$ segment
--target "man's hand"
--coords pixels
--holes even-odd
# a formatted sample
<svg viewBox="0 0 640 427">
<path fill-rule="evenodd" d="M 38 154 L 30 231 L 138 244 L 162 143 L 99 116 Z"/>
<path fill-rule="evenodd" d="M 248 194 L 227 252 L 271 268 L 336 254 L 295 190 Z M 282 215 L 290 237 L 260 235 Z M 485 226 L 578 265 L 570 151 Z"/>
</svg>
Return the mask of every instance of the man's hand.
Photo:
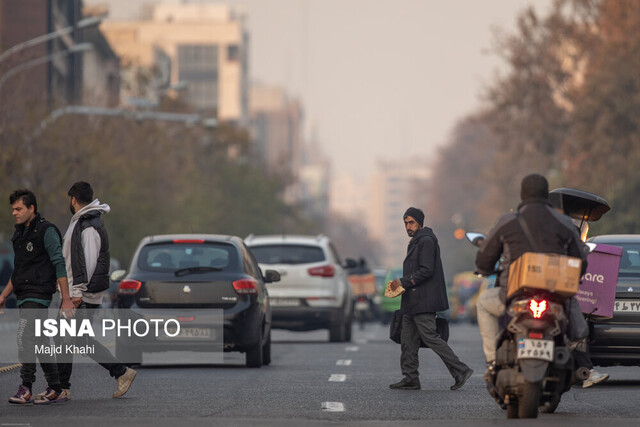
<svg viewBox="0 0 640 427">
<path fill-rule="evenodd" d="M 71 300 L 75 308 L 77 308 L 81 305 L 82 301 L 82 297 L 72 297 Z"/>
<path fill-rule="evenodd" d="M 394 291 L 401 285 L 401 283 L 399 279 L 395 279 L 391 281 L 389 285 L 391 290 Z"/>
<path fill-rule="evenodd" d="M 6 298 L 2 295 L 0 295 L 0 308 L 1 310 L 4 306 L 6 302 Z"/>
<path fill-rule="evenodd" d="M 72 318 L 75 314 L 75 310 L 76 306 L 74 304 L 71 299 L 67 298 L 63 300 L 61 305 L 60 312 L 61 316 L 65 318 Z"/>
</svg>

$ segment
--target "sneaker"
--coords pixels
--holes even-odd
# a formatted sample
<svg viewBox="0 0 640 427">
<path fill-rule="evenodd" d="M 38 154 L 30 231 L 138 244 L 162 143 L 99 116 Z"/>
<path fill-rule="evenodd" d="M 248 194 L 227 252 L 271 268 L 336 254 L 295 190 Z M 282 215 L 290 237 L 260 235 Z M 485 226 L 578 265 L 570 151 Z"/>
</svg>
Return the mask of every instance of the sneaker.
<svg viewBox="0 0 640 427">
<path fill-rule="evenodd" d="M 58 399 L 61 402 L 71 400 L 71 396 L 70 389 L 65 389 L 63 388 Z M 48 387 L 47 391 L 42 392 L 38 394 L 35 396 L 35 400 L 41 400 L 47 393 L 49 389 Z"/>
<path fill-rule="evenodd" d="M 37 395 L 40 396 L 33 401 L 34 405 L 44 405 L 54 403 L 61 403 L 67 401 L 68 399 L 62 396 L 63 392 L 62 391 L 59 393 L 52 389 L 48 388 L 43 394 Z"/>
<path fill-rule="evenodd" d="M 406 378 L 396 383 L 389 385 L 390 390 L 391 389 L 412 390 L 420 390 L 421 386 L 419 380 L 413 381 L 407 380 Z"/>
<path fill-rule="evenodd" d="M 607 380 L 609 378 L 609 374 L 605 374 L 597 372 L 595 369 L 591 369 L 589 378 L 583 382 L 583 388 L 588 388 L 592 386 L 600 383 Z"/>
<path fill-rule="evenodd" d="M 27 404 L 33 402 L 32 394 L 31 390 L 27 387 L 21 384 L 16 394 L 8 399 L 8 402 L 14 404 Z"/>
<path fill-rule="evenodd" d="M 115 391 L 112 398 L 118 398 L 122 396 L 127 392 L 131 385 L 136 375 L 136 371 L 132 369 L 127 367 L 125 373 L 119 377 L 117 379 L 118 384 L 116 392 Z"/>
<path fill-rule="evenodd" d="M 451 390 L 456 390 L 462 387 L 466 382 L 472 375 L 473 374 L 473 370 L 469 368 L 467 371 L 458 377 L 455 378 L 455 384 L 450 387 Z"/>
</svg>

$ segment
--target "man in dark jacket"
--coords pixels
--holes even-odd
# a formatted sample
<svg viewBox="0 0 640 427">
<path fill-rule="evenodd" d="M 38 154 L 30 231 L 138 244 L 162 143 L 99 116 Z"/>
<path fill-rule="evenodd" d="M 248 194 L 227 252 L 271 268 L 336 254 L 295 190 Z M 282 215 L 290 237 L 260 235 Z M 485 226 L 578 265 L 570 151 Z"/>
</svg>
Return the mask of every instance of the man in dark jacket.
<svg viewBox="0 0 640 427">
<path fill-rule="evenodd" d="M 62 297 L 61 314 L 72 315 L 74 309 L 67 290 L 67 280 L 64 259 L 62 254 L 60 233 L 56 227 L 41 216 L 37 209 L 37 202 L 34 193 L 28 190 L 15 190 L 9 198 L 16 224 L 16 230 L 12 239 L 14 251 L 14 271 L 5 288 L 0 295 L 0 309 L 4 306 L 6 299 L 11 293 L 15 292 L 19 309 L 19 320 L 17 336 L 19 359 L 22 364 L 21 369 L 22 383 L 17 392 L 8 402 L 15 404 L 47 404 L 67 401 L 62 392 L 55 357 L 50 353 L 37 351 L 50 347 L 49 337 L 36 336 L 35 321 L 47 318 L 47 311 L 58 284 Z M 36 367 L 36 356 L 39 360 L 49 387 L 34 400 L 32 396 L 32 386 L 35 381 Z"/>
<path fill-rule="evenodd" d="M 476 265 L 479 273 L 490 274 L 495 270 L 496 263 L 501 260 L 501 273 L 496 283 L 496 287 L 485 290 L 480 296 L 477 303 L 478 323 L 482 338 L 486 360 L 489 365 L 495 360 L 496 342 L 500 333 L 498 318 L 504 311 L 510 264 L 526 252 L 534 252 L 515 213 L 508 213 L 500 217 L 495 226 L 482 244 L 477 254 Z M 531 233 L 535 245 L 540 252 L 562 254 L 582 259 L 582 275 L 585 271 L 587 262 L 586 253 L 575 226 L 568 217 L 556 211 L 549 202 L 547 180 L 539 174 L 530 174 L 523 179 L 521 185 L 521 201 L 516 213 L 521 216 Z"/>
<path fill-rule="evenodd" d="M 418 352 L 422 341 L 442 359 L 455 381 L 452 390 L 460 389 L 471 376 L 473 371 L 459 359 L 448 345 L 436 332 L 436 312 L 448 309 L 448 303 L 444 275 L 437 238 L 431 229 L 423 226 L 424 214 L 420 209 L 410 207 L 403 216 L 406 232 L 411 239 L 409 243 L 406 257 L 403 263 L 403 277 L 395 280 L 390 284 L 393 291 L 401 284 L 405 289 L 401 303 L 401 310 L 403 314 L 401 341 L 401 368 L 404 378 L 399 382 L 389 386 L 393 389 L 419 390 L 420 386 L 418 367 L 419 363 Z"/>
</svg>

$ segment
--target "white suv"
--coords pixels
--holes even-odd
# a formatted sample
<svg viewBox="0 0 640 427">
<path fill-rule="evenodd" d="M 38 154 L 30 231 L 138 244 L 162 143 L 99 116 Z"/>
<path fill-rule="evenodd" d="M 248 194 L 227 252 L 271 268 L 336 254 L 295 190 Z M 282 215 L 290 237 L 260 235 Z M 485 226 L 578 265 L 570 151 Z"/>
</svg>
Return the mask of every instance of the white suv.
<svg viewBox="0 0 640 427">
<path fill-rule="evenodd" d="M 272 269 L 280 272 L 281 280 L 276 283 L 269 283 L 267 287 L 272 311 L 272 327 L 300 331 L 304 331 L 329 328 L 329 341 L 334 342 L 350 341 L 353 316 L 352 292 L 347 276 L 337 252 L 327 236 L 301 236 L 289 235 L 255 236 L 251 235 L 244 240 L 255 256 L 262 270 Z M 345 267 L 349 267 L 356 262 L 348 259 Z"/>
</svg>

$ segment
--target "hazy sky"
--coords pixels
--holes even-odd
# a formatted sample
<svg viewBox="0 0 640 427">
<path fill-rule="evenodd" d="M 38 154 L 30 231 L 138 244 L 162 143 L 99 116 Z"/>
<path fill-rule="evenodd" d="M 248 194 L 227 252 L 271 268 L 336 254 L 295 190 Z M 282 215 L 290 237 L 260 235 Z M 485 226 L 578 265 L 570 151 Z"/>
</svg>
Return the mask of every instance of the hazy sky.
<svg viewBox="0 0 640 427">
<path fill-rule="evenodd" d="M 251 38 L 250 71 L 253 81 L 285 86 L 290 94 L 303 100 L 308 126 L 314 124 L 319 142 L 332 163 L 335 172 L 348 171 L 362 178 L 372 172 L 377 158 L 403 159 L 416 155 L 429 158 L 436 153 L 435 148 L 446 141 L 456 121 L 478 108 L 483 87 L 492 81 L 502 62 L 492 52 L 495 29 L 514 30 L 517 13 L 533 3 L 540 12 L 549 7 L 550 0 L 398 0 L 217 0 L 212 2 L 244 5 L 248 17 L 247 23 Z M 111 3 L 115 5 L 112 15 L 121 19 L 145 0 L 85 0 L 85 3 Z"/>
</svg>

